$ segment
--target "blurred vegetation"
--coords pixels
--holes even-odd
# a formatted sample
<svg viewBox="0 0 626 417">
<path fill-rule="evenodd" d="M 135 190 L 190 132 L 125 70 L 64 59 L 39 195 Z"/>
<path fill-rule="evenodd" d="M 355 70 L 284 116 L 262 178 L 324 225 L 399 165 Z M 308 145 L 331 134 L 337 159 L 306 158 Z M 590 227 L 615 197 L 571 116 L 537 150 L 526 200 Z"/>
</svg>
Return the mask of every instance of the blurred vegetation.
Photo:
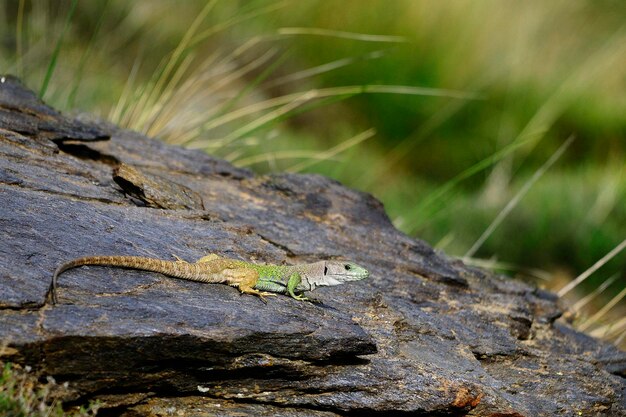
<svg viewBox="0 0 626 417">
<path fill-rule="evenodd" d="M 45 383 L 41 383 L 29 372 L 31 371 L 27 366 L 25 369 L 15 364 L 0 362 L 0 415 L 7 417 L 82 417 L 95 416 L 99 407 L 98 403 L 92 403 L 86 407 L 77 407 L 69 412 L 64 411 L 61 403 L 54 399 L 55 392 L 68 389 L 66 385 L 57 385 L 53 379 L 49 377 Z"/>
<path fill-rule="evenodd" d="M 318 172 L 372 193 L 383 201 L 396 226 L 456 256 L 470 255 L 469 263 L 485 259 L 510 273 L 539 279 L 539 284 L 557 290 L 626 239 L 626 6 L 621 0 L 435 1 L 417 0 L 194 1 L 180 2 L 161 0 L 80 2 L 71 17 L 72 1 L 3 1 L 0 10 L 0 72 L 18 74 L 36 91 L 43 85 L 55 48 L 62 44 L 44 99 L 59 108 L 84 110 L 170 142 L 203 149 L 260 172 L 284 170 Z M 582 285 L 578 298 L 598 288 L 610 276 L 618 275 L 600 300 L 612 297 L 626 287 L 626 257 L 622 251 Z M 574 141 L 476 250 L 469 249 L 529 180 L 570 136 Z M 612 335 L 623 335 L 624 323 Z"/>
</svg>

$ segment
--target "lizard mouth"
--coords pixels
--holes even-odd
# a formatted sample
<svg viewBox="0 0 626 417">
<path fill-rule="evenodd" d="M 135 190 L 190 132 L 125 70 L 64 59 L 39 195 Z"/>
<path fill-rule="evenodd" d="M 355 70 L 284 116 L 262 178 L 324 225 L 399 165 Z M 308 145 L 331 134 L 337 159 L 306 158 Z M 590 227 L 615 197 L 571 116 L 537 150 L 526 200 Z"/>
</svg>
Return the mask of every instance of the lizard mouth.
<svg viewBox="0 0 626 417">
<path fill-rule="evenodd" d="M 354 272 L 350 274 L 345 274 L 344 277 L 347 281 L 356 281 L 360 280 L 365 279 L 369 276 L 369 272 L 367 270 L 363 270 L 363 271 Z"/>
</svg>

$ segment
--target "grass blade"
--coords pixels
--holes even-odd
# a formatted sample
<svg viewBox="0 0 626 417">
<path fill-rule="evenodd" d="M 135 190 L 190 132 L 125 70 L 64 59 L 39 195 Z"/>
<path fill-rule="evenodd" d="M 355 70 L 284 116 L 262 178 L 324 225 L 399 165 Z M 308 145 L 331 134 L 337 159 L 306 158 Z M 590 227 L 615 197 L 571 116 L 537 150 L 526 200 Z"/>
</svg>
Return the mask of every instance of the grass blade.
<svg viewBox="0 0 626 417">
<path fill-rule="evenodd" d="M 322 74 L 350 65 L 354 63 L 372 59 L 378 59 L 385 55 L 383 51 L 374 51 L 361 56 L 344 58 L 300 71 L 281 77 L 272 80 L 263 84 L 263 88 L 270 88 Z"/>
<path fill-rule="evenodd" d="M 615 322 L 611 322 L 598 327 L 589 332 L 590 335 L 594 337 L 602 338 L 606 340 L 618 335 L 626 329 L 626 317 L 623 318 Z M 616 340 L 616 346 L 618 343 Z"/>
<path fill-rule="evenodd" d="M 585 331 L 599 321 L 605 314 L 625 297 L 626 297 L 626 287 L 621 292 L 614 297 L 604 306 L 597 312 L 583 323 L 577 327 L 578 330 Z"/>
<path fill-rule="evenodd" d="M 530 189 L 543 175 L 562 155 L 571 144 L 574 138 L 571 135 L 553 154 L 532 176 L 523 186 L 518 192 L 498 214 L 487 228 L 467 252 L 464 256 L 464 260 L 473 256 L 476 252 L 495 230 L 508 215 L 517 205 Z"/>
<path fill-rule="evenodd" d="M 238 166 L 249 166 L 265 162 L 284 159 L 314 159 L 327 160 L 333 158 L 328 158 L 316 151 L 304 150 L 299 151 L 297 150 L 288 150 L 284 151 L 275 151 L 251 156 L 237 160 L 234 160 L 233 163 Z"/>
<path fill-rule="evenodd" d="M 122 124 L 121 121 L 128 106 L 127 104 L 129 101 L 133 93 L 133 88 L 135 81 L 140 65 L 139 55 L 135 60 L 132 67 L 125 84 L 121 94 L 115 106 L 109 114 L 109 120 L 113 123 L 120 125 Z"/>
<path fill-rule="evenodd" d="M 612 284 L 619 278 L 619 274 L 614 274 L 600 285 L 596 288 L 590 293 L 575 303 L 571 308 L 574 313 L 579 311 L 592 300 L 603 292 Z"/>
<path fill-rule="evenodd" d="M 310 91 L 302 94 L 297 98 L 277 109 L 263 116 L 258 118 L 234 131 L 228 135 L 222 138 L 213 140 L 214 142 L 224 146 L 244 136 L 249 134 L 263 126 L 273 121 L 280 116 L 290 112 L 299 106 L 314 98 L 314 93 Z M 201 140 L 190 143 L 188 146 L 194 148 L 202 147 L 206 145 L 206 140 Z"/>
<path fill-rule="evenodd" d="M 536 135 L 531 135 L 523 140 L 518 139 L 493 154 L 461 172 L 441 186 L 435 191 L 427 196 L 416 209 L 415 212 L 424 212 L 436 203 L 447 194 L 455 187 L 464 180 L 489 167 L 507 156 L 519 148 L 527 144 L 537 140 Z M 405 226 L 408 230 L 413 230 L 419 226 L 419 222 L 422 216 L 417 216 L 413 215 L 414 220 Z M 429 216 L 423 216 L 424 219 Z"/>
<path fill-rule="evenodd" d="M 47 90 L 49 83 L 54 71 L 60 50 L 62 45 L 63 39 L 69 27 L 77 5 L 78 0 L 73 0 L 70 7 L 64 27 L 61 34 L 58 39 L 45 75 L 39 94 L 39 98 L 43 98 Z"/>
<path fill-rule="evenodd" d="M 18 7 L 16 27 L 16 70 L 18 78 L 23 78 L 24 74 L 23 69 L 23 63 L 22 59 L 23 55 L 23 22 L 24 12 L 25 0 L 20 0 Z"/>
<path fill-rule="evenodd" d="M 402 43 L 407 42 L 406 38 L 401 36 L 377 35 L 366 34 L 341 31 L 321 28 L 289 27 L 281 28 L 277 31 L 281 35 L 308 35 L 323 36 L 369 42 Z"/>
<path fill-rule="evenodd" d="M 288 172 L 299 172 L 307 168 L 320 162 L 334 157 L 338 154 L 372 137 L 376 134 L 376 129 L 371 128 L 341 143 L 330 149 L 319 153 L 317 157 L 313 160 L 304 161 L 294 165 L 287 169 Z"/>
<path fill-rule="evenodd" d="M 306 92 L 301 92 L 293 93 L 274 98 L 239 109 L 207 122 L 203 127 L 204 130 L 210 130 L 243 117 L 251 115 L 261 111 L 284 105 L 291 102 L 308 93 L 312 98 L 320 98 L 336 96 L 350 96 L 362 94 L 392 94 L 445 97 L 470 100 L 481 99 L 480 95 L 476 93 L 462 91 L 398 85 L 361 85 L 359 86 L 348 86 L 313 89 Z"/>
<path fill-rule="evenodd" d="M 218 1 L 216 0 L 210 0 L 204 7 L 187 30 L 167 61 L 163 65 L 162 70 L 157 70 L 147 88 L 145 88 L 140 97 L 134 104 L 132 111 L 129 112 L 129 123 L 124 124 L 128 127 L 143 131 L 145 127 L 143 123 L 146 117 L 146 112 L 153 107 L 153 105 L 161 94 L 164 85 L 170 77 L 170 75 L 179 64 L 184 56 L 195 33 L 198 29 L 200 25 Z"/>
<path fill-rule="evenodd" d="M 270 5 L 251 10 L 251 11 L 242 13 L 232 18 L 214 26 L 213 27 L 202 32 L 191 41 L 191 47 L 192 47 L 209 37 L 232 26 L 258 16 L 265 14 L 270 13 L 286 6 L 290 3 L 292 3 L 292 0 L 288 0 L 284 1 L 279 1 Z"/>
<path fill-rule="evenodd" d="M 74 107 L 75 100 L 83 75 L 85 66 L 88 58 L 95 44 L 96 38 L 104 21 L 109 2 L 109 0 L 104 1 L 102 8 L 99 12 L 100 16 L 92 34 L 92 36 L 80 60 L 74 79 L 74 83 L 67 100 L 67 108 L 70 109 Z"/>
<path fill-rule="evenodd" d="M 493 271 L 496 270 L 505 270 L 509 272 L 520 272 L 534 278 L 547 282 L 549 282 L 551 278 L 551 274 L 547 271 L 536 268 L 530 268 L 514 264 L 495 260 L 476 258 L 467 258 L 462 261 L 468 265 L 479 267 Z"/>
<path fill-rule="evenodd" d="M 596 271 L 609 261 L 626 247 L 626 239 L 625 239 L 612 250 L 593 265 L 576 278 L 559 290 L 557 294 L 560 297 L 562 297 L 586 279 Z"/>
<path fill-rule="evenodd" d="M 233 98 L 223 105 L 217 115 L 222 115 L 228 112 L 244 97 L 266 79 L 286 60 L 289 53 L 285 52 L 273 60 L 274 61 L 256 77 L 236 94 Z"/>
</svg>

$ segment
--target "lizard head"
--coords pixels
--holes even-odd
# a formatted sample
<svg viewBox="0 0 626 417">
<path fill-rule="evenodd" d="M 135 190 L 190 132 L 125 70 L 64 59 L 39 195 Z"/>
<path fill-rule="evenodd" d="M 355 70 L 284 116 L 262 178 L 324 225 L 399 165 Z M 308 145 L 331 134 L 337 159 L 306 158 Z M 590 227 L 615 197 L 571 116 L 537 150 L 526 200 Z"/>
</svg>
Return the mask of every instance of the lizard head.
<svg viewBox="0 0 626 417">
<path fill-rule="evenodd" d="M 332 286 L 341 284 L 345 282 L 363 280 L 369 276 L 369 272 L 364 268 L 354 263 L 342 261 L 324 261 L 323 278 L 316 284 L 319 286 Z"/>
</svg>

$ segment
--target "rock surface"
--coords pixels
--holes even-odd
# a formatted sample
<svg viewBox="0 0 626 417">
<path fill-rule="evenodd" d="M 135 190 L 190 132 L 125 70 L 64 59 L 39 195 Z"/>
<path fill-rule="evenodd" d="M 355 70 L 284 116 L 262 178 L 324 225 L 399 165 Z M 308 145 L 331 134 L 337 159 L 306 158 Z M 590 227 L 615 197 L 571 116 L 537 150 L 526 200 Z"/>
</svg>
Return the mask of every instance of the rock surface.
<svg viewBox="0 0 626 417">
<path fill-rule="evenodd" d="M 32 365 L 42 374 L 70 383 L 71 401 L 102 400 L 106 415 L 145 416 L 186 415 L 260 416 L 415 415 L 526 416 L 623 415 L 626 411 L 626 354 L 555 321 L 562 314 L 553 295 L 513 280 L 464 266 L 394 229 L 377 199 L 316 175 L 287 175 L 257 176 L 199 152 L 178 148 L 102 123 L 80 121 L 65 117 L 44 104 L 12 77 L 0 78 L 0 252 L 0 338 L 6 345 L 0 358 Z M 66 272 L 59 281 L 60 304 L 53 307 L 44 303 L 54 269 L 64 261 L 84 255 L 141 255 L 172 259 L 172 253 L 191 261 L 211 252 L 258 262 L 290 263 L 349 258 L 371 270 L 371 279 L 357 283 L 317 290 L 318 305 L 275 296 L 266 306 L 253 296 L 240 296 L 235 288 L 174 280 L 158 274 L 102 267 L 84 267 Z"/>
</svg>

